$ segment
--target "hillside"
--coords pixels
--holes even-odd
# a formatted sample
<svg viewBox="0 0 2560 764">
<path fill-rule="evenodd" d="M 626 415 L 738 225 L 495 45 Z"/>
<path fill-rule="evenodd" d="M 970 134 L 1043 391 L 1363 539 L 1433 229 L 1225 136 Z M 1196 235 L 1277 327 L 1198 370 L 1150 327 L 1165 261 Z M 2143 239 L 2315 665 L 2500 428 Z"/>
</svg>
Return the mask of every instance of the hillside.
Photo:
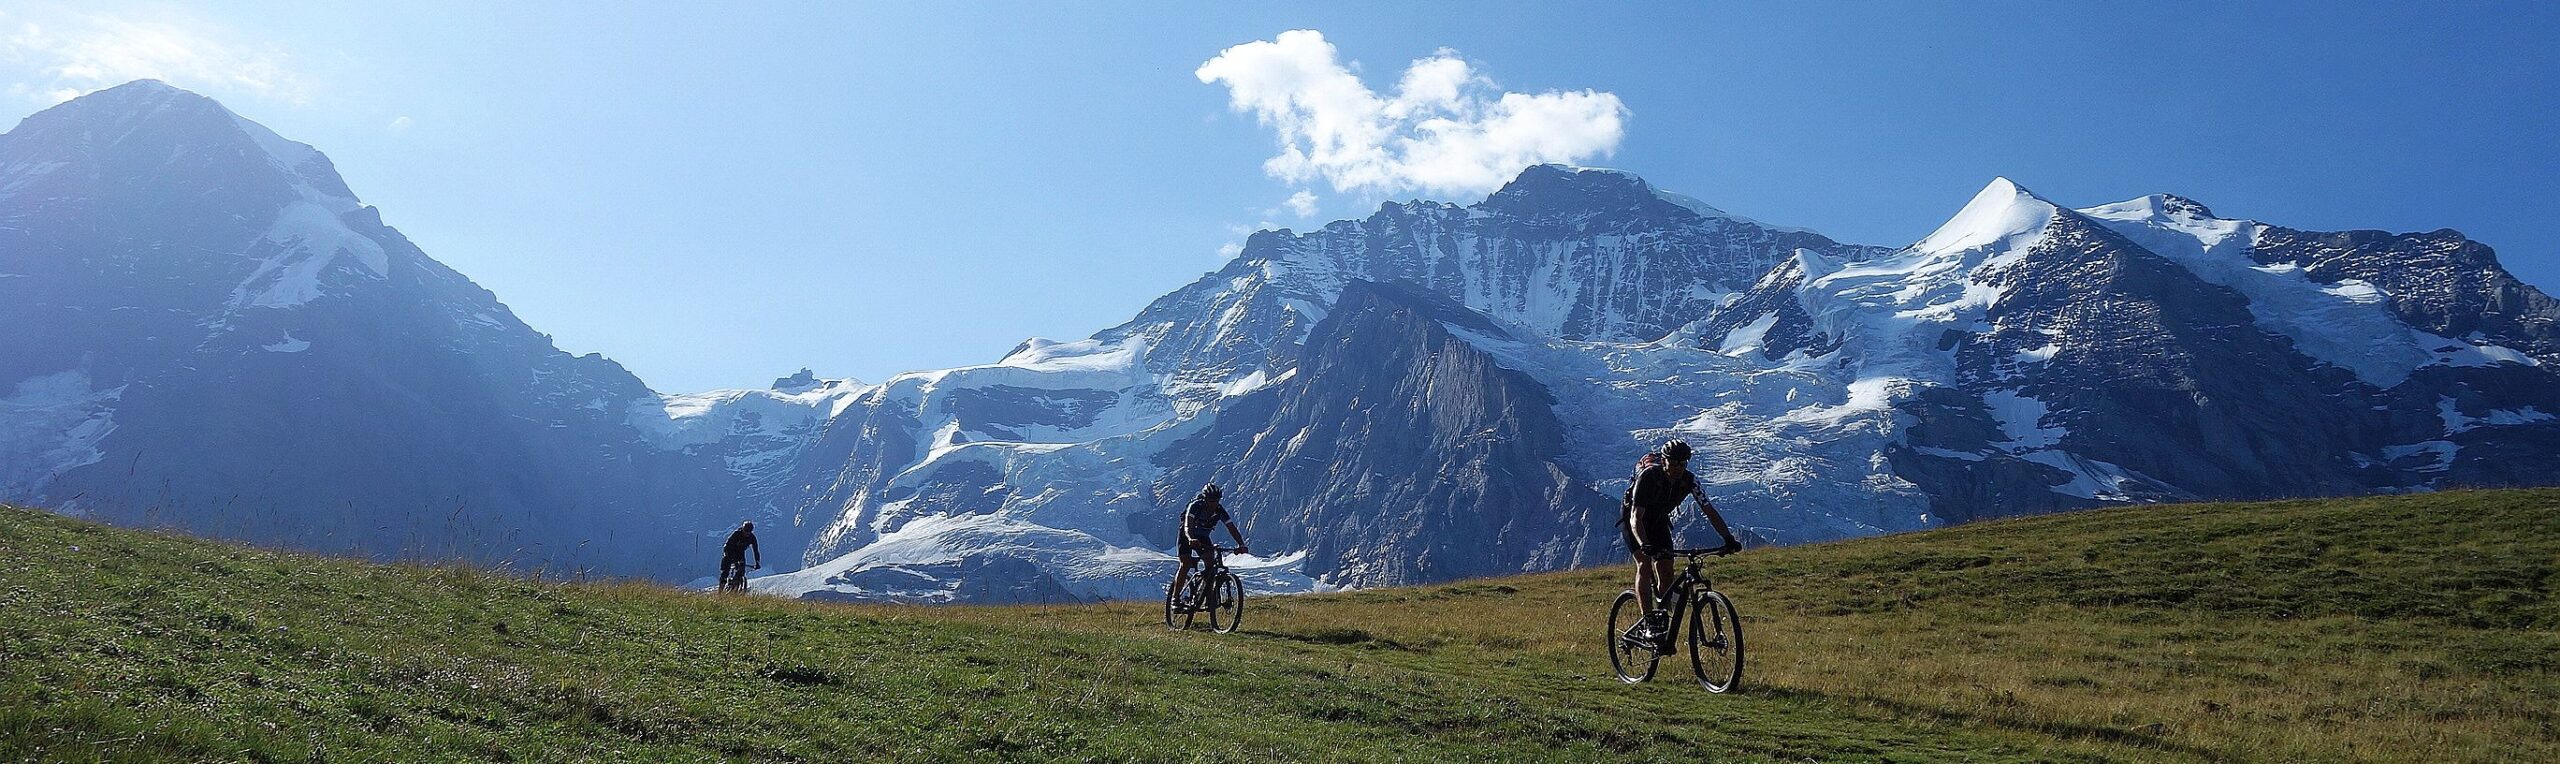
<svg viewBox="0 0 2560 764">
<path fill-rule="evenodd" d="M 1753 662 L 1746 692 L 1715 697 L 1676 677 L 1630 688 L 1607 678 L 1597 624 L 1622 575 L 1619 568 L 1252 602 L 1242 634 L 1166 632 L 1150 604 L 944 608 L 824 605 L 762 598 L 718 598 L 646 586 L 541 584 L 478 571 L 389 566 L 239 548 L 0 507 L 0 761 L 305 760 L 1012 760 L 2469 761 L 2560 760 L 2560 489 L 2334 500 L 2138 507 L 1998 522 L 1907 535 L 1750 552 L 1712 568 L 1747 613 Z"/>
</svg>

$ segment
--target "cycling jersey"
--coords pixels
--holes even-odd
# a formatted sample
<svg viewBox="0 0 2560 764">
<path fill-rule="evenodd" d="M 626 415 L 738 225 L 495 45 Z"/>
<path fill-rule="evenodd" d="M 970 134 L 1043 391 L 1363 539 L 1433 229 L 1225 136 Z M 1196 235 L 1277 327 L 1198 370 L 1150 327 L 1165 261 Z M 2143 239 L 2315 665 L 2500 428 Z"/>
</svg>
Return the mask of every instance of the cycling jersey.
<svg viewBox="0 0 2560 764">
<path fill-rule="evenodd" d="M 1216 527 L 1230 520 L 1230 515 L 1217 499 L 1203 497 L 1195 500 L 1188 505 L 1183 516 L 1183 526 L 1185 535 L 1190 538 L 1205 541 Z"/>
</svg>

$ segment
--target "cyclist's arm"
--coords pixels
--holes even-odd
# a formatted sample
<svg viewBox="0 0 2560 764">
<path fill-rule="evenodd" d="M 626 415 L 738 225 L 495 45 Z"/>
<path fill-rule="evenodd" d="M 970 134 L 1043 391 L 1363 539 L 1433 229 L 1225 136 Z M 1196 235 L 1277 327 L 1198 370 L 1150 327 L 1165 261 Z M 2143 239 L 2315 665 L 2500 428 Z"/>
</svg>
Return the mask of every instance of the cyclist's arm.
<svg viewBox="0 0 2560 764">
<path fill-rule="evenodd" d="M 760 543 L 756 541 L 750 541 L 750 548 L 754 553 L 755 562 L 754 566 L 760 569 L 761 565 L 761 554 Z"/>
<path fill-rule="evenodd" d="M 1725 542 L 1726 546 L 1738 548 L 1740 543 L 1717 508 L 1707 497 L 1702 490 L 1693 491 L 1692 495 L 1699 507 L 1701 512 L 1709 521 Z"/>
<path fill-rule="evenodd" d="M 1250 547 L 1245 541 L 1237 525 L 1230 519 L 1224 522 L 1225 527 L 1232 537 L 1236 542 L 1237 547 L 1241 550 Z"/>
</svg>

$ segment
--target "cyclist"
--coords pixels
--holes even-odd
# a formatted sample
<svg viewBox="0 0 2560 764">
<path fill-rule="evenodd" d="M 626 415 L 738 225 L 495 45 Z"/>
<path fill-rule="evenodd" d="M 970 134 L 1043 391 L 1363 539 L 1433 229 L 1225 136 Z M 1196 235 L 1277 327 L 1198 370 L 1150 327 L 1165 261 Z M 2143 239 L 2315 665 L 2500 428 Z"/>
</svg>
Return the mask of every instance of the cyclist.
<svg viewBox="0 0 2560 764">
<path fill-rule="evenodd" d="M 1171 591 L 1181 592 L 1193 568 L 1201 557 L 1214 553 L 1214 544 L 1209 535 L 1221 523 L 1236 543 L 1236 553 L 1250 554 L 1245 540 L 1222 503 L 1222 490 L 1216 483 L 1210 483 L 1204 487 L 1197 497 L 1186 508 L 1182 517 L 1179 544 L 1180 566 Z"/>
<path fill-rule="evenodd" d="M 1670 592 L 1657 590 L 1674 581 L 1671 568 L 1675 537 L 1670 522 L 1671 515 L 1684 502 L 1694 495 L 1702 512 L 1725 541 L 1717 553 L 1730 554 L 1743 548 L 1713 503 L 1705 496 L 1687 465 L 1693 449 L 1684 441 L 1676 439 L 1664 443 L 1660 450 L 1662 461 L 1645 466 L 1636 476 L 1621 522 L 1625 542 L 1637 562 L 1636 591 L 1645 612 L 1645 629 L 1671 648 L 1667 611 L 1660 608 Z"/>
<path fill-rule="evenodd" d="M 721 591 L 745 591 L 746 572 L 750 567 L 746 561 L 746 552 L 752 549 L 755 554 L 754 569 L 761 569 L 761 550 L 753 531 L 753 522 L 745 522 L 726 539 L 720 564 L 719 587 Z"/>
</svg>

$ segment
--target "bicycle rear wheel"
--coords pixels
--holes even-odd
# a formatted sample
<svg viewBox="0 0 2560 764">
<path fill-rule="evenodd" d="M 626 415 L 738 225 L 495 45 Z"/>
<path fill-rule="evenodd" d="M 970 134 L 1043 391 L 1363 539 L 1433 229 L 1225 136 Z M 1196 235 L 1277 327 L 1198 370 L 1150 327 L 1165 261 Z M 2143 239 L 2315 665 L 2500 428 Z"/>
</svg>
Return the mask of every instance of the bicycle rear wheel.
<svg viewBox="0 0 2560 764">
<path fill-rule="evenodd" d="M 1611 664 L 1616 677 L 1623 682 L 1632 684 L 1646 681 L 1653 675 L 1661 656 L 1649 638 L 1640 638 L 1630 633 L 1639 629 L 1645 617 L 1635 592 L 1621 592 L 1610 610 L 1607 643 Z"/>
<path fill-rule="evenodd" d="M 1739 616 L 1729 599 L 1720 592 L 1706 590 L 1695 595 L 1688 637 L 1690 659 L 1694 674 L 1705 689 L 1718 693 L 1727 692 L 1740 684 L 1744 665 L 1744 645 Z"/>
<path fill-rule="evenodd" d="M 1211 629 L 1218 633 L 1231 633 L 1239 626 L 1244 606 L 1245 595 L 1239 578 L 1222 570 L 1215 580 L 1210 583 L 1210 595 L 1213 599 L 1208 613 Z"/>
</svg>

